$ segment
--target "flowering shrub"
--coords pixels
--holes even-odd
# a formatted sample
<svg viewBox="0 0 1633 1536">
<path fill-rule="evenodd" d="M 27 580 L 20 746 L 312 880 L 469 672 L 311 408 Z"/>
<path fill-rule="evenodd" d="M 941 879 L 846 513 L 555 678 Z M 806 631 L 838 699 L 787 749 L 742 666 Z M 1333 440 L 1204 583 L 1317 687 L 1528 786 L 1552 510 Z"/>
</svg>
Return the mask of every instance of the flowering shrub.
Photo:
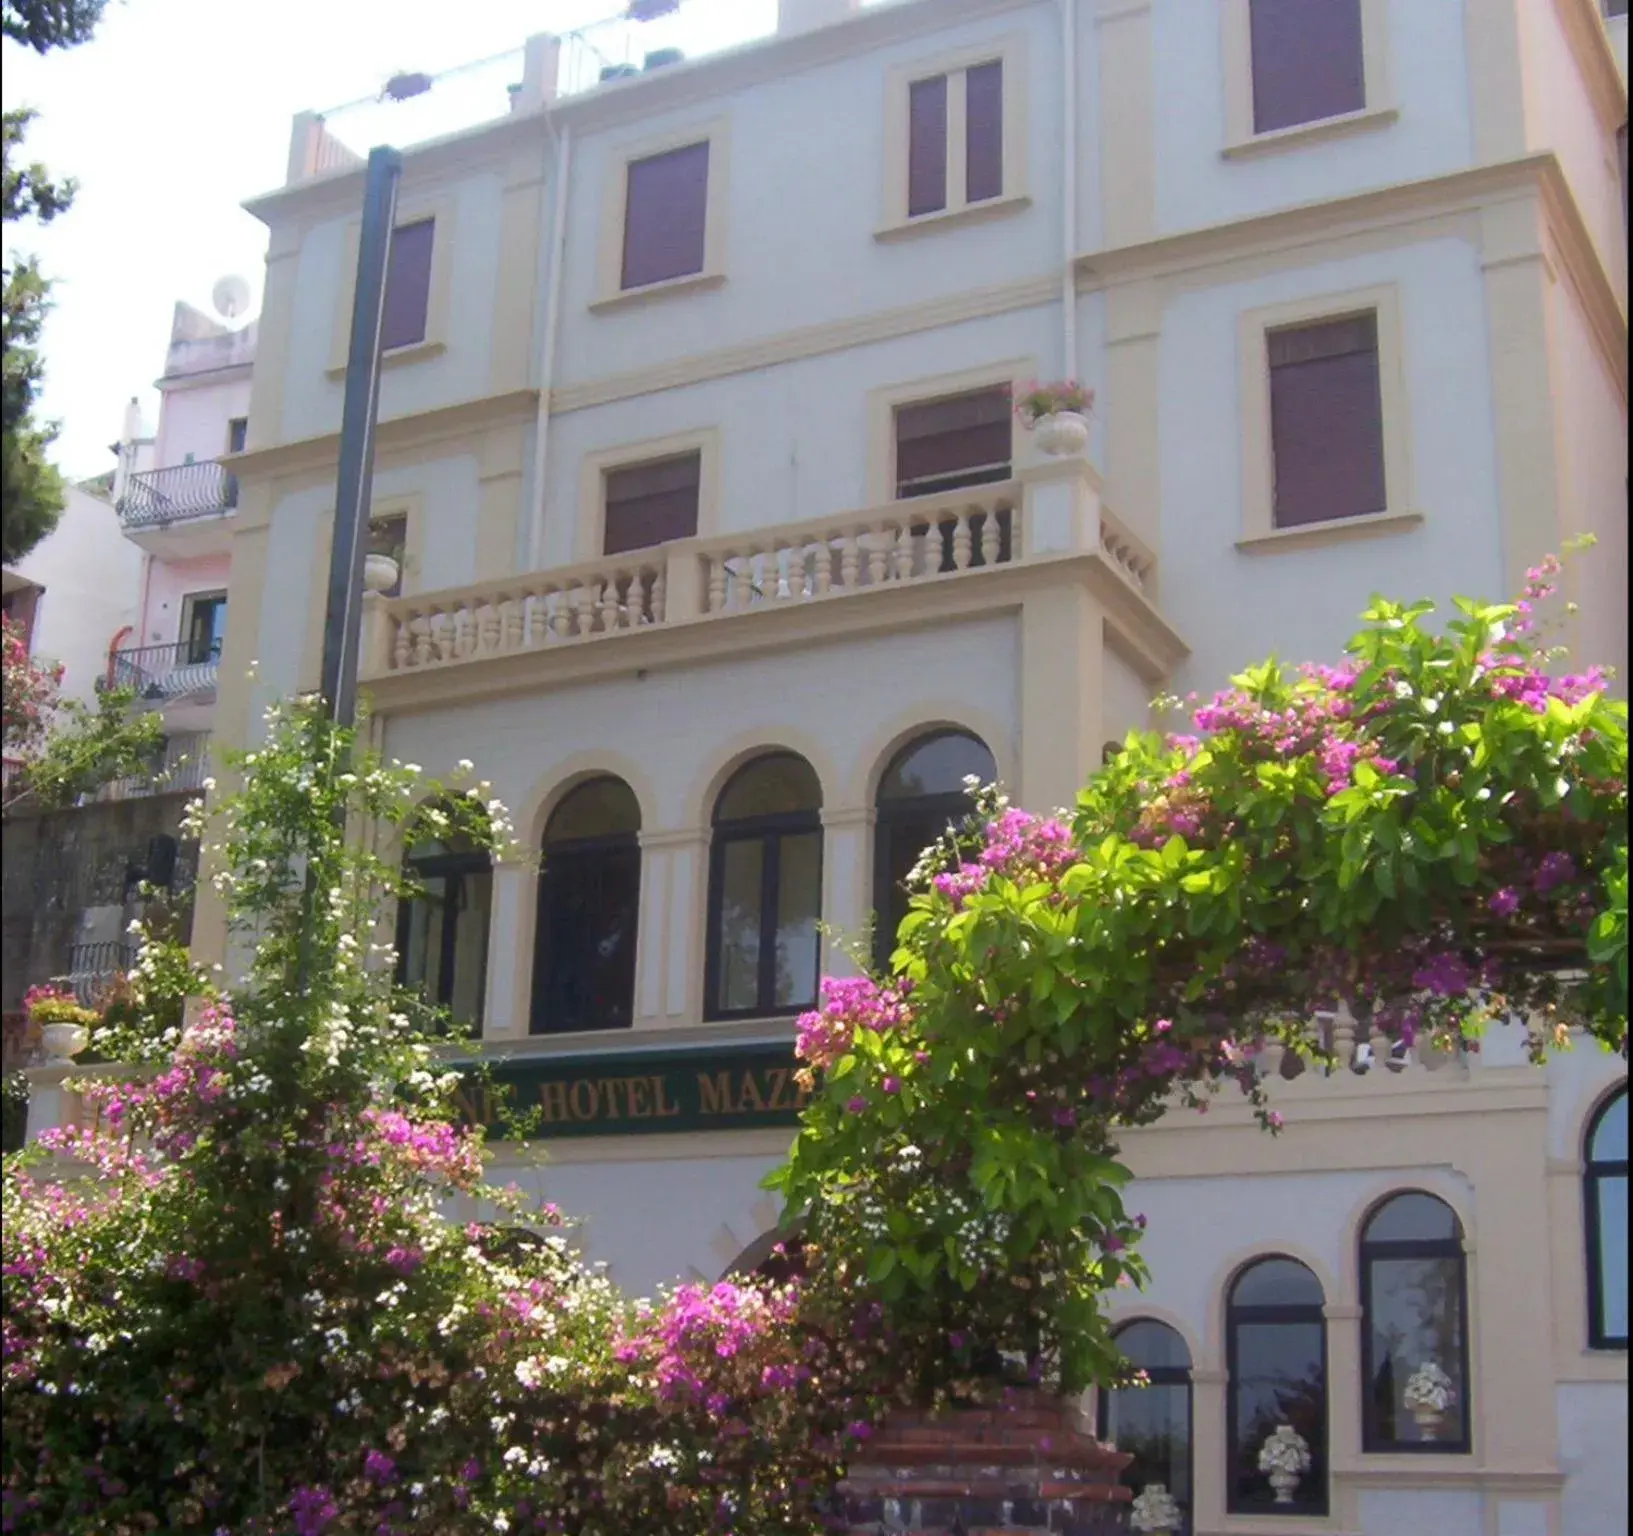
<svg viewBox="0 0 1633 1536">
<path fill-rule="evenodd" d="M 23 1008 L 31 1021 L 38 1024 L 57 1023 L 94 1024 L 99 1018 L 97 1011 L 81 1004 L 75 994 L 71 991 L 45 985 L 32 987 L 23 996 Z"/>
<path fill-rule="evenodd" d="M 830 1327 L 798 1283 L 694 1286 L 634 1307 L 575 1257 L 559 1213 L 483 1187 L 482 1134 L 454 1123 L 451 1073 L 416 1026 L 376 927 L 381 893 L 404 890 L 401 850 L 428 830 L 501 845 L 505 814 L 481 784 L 425 787 L 412 767 L 382 765 L 304 706 L 275 717 L 266 745 L 245 759 L 246 790 L 194 824 L 223 859 L 218 884 L 257 950 L 246 986 L 212 994 L 187 960 L 150 935 L 117 1016 L 92 1042 L 146 1063 L 145 1076 L 83 1085 L 91 1124 L 42 1134 L 39 1148 L 5 1159 L 0 1494 L 6 1531 L 65 1533 L 514 1532 L 793 1532 L 815 1529 L 815 1506 L 871 1410 L 861 1383 L 884 1340 L 871 1320 L 837 1312 Z M 451 1195 L 481 1200 L 502 1224 L 459 1224 L 442 1214 Z M 341 832 L 347 822 L 381 829 L 367 846 Z"/>
<path fill-rule="evenodd" d="M 1043 417 L 1064 412 L 1087 414 L 1093 409 L 1094 392 L 1072 379 L 1046 384 L 1033 383 L 1021 386 L 1015 393 L 1015 411 L 1022 421 L 1032 427 Z"/>
<path fill-rule="evenodd" d="M 1422 1052 L 1473 1044 L 1491 1018 L 1527 1019 L 1535 1056 L 1568 1043 L 1570 1025 L 1625 1055 L 1627 1036 L 1626 705 L 1605 698 L 1597 673 L 1553 674 L 1531 609 L 1548 596 L 1557 565 L 1547 561 L 1516 605 L 1463 603 L 1441 631 L 1428 627 L 1431 605 L 1374 601 L 1341 666 L 1256 667 L 1196 711 L 1190 732 L 1135 736 L 1083 792 L 1071 816 L 1035 818 L 987 794 L 973 821 L 922 868 L 889 977 L 825 983 L 820 1008 L 801 1020 L 798 1047 L 814 1093 L 788 1163 L 770 1181 L 807 1220 L 808 1241 L 841 1276 L 882 1301 L 897 1336 L 896 1369 L 921 1392 L 977 1395 L 1008 1370 L 1074 1389 L 1117 1380 L 1122 1367 L 1101 1308 L 1111 1287 L 1140 1281 L 1142 1217 L 1125 1209 L 1117 1136 L 1180 1105 L 1203 1110 L 1222 1085 L 1237 1084 L 1270 1130 L 1280 1123 L 1256 1060 L 1269 1042 L 1320 1067 L 1329 1049 L 1314 1014 L 1341 1001 L 1394 1041 Z"/>
</svg>

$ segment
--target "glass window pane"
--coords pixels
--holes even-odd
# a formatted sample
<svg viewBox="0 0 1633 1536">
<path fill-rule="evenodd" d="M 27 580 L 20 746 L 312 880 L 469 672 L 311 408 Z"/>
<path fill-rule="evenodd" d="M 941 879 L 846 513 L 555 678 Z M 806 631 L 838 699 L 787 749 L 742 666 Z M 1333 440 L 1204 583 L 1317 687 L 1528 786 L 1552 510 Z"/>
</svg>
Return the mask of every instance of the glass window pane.
<svg viewBox="0 0 1633 1536">
<path fill-rule="evenodd" d="M 1628 1157 L 1628 1118 L 1627 1095 L 1624 1089 L 1607 1103 L 1601 1111 L 1593 1129 L 1588 1154 L 1591 1161 L 1626 1161 Z"/>
<path fill-rule="evenodd" d="M 882 802 L 940 794 L 962 793 L 966 776 L 974 774 L 984 785 L 996 780 L 996 766 L 991 753 L 982 742 L 964 733 L 947 732 L 925 738 L 911 745 L 895 759 L 882 777 L 877 798 Z"/>
<path fill-rule="evenodd" d="M 1369 1262 L 1369 1310 L 1371 1380 L 1367 1384 L 1374 1411 L 1374 1433 L 1379 1440 L 1398 1443 L 1460 1442 L 1466 1393 L 1463 1375 L 1461 1260 L 1447 1257 L 1374 1259 Z M 1436 1366 L 1450 1383 L 1451 1400 L 1438 1412 L 1432 1402 L 1410 1403 L 1406 1394 L 1415 1374 Z"/>
<path fill-rule="evenodd" d="M 1233 1387 L 1236 1435 L 1233 1459 L 1234 1502 L 1239 1506 L 1265 1506 L 1277 1502 L 1266 1473 L 1259 1470 L 1259 1455 L 1266 1440 L 1281 1424 L 1288 1424 L 1306 1441 L 1312 1460 L 1311 1468 L 1302 1475 L 1293 1498 L 1295 1508 L 1324 1505 L 1325 1386 L 1323 1364 L 1324 1324 L 1313 1320 L 1309 1322 L 1237 1322 L 1235 1330 L 1236 1355 Z"/>
<path fill-rule="evenodd" d="M 1131 1323 L 1119 1330 L 1115 1337 L 1117 1346 L 1131 1363 L 1146 1370 L 1188 1370 L 1191 1362 L 1184 1339 L 1175 1329 L 1154 1320 L 1142 1320 Z"/>
<path fill-rule="evenodd" d="M 779 841 L 775 995 L 774 1002 L 778 1008 L 803 1006 L 815 1002 L 819 959 L 818 927 L 821 899 L 821 832 L 812 832 L 782 837 Z"/>
<path fill-rule="evenodd" d="M 719 946 L 717 954 L 718 1006 L 721 1011 L 747 1010 L 757 1006 L 760 941 L 763 917 L 761 899 L 764 844 L 756 838 L 726 843 L 721 850 L 719 893 Z"/>
<path fill-rule="evenodd" d="M 1163 1484 L 1184 1512 L 1188 1529 L 1191 1505 L 1190 1387 L 1182 1384 L 1155 1384 L 1143 1387 L 1117 1389 L 1106 1394 L 1105 1435 L 1118 1449 L 1133 1455 L 1133 1460 L 1120 1475 L 1120 1480 L 1137 1493 L 1151 1484 Z"/>
<path fill-rule="evenodd" d="M 640 826 L 640 809 L 634 793 L 623 780 L 611 776 L 603 776 L 582 783 L 567 794 L 552 813 L 545 834 L 545 845 L 558 842 L 638 833 Z"/>
<path fill-rule="evenodd" d="M 1597 1215 L 1599 1327 L 1600 1337 L 1624 1341 L 1628 1336 L 1628 1268 L 1629 1262 L 1628 1177 L 1621 1176 L 1602 1176 L 1595 1181 Z"/>
<path fill-rule="evenodd" d="M 492 872 L 482 871 L 462 875 L 452 882 L 457 896 L 457 904 L 448 917 L 455 925 L 452 950 L 452 973 L 447 987 L 449 1007 L 456 1019 L 474 1026 L 480 1024 L 491 908 Z"/>
<path fill-rule="evenodd" d="M 441 975 L 443 916 L 446 904 L 447 882 L 442 876 L 423 880 L 424 891 L 408 902 L 402 960 L 404 984 L 421 990 L 427 1001 L 434 1004 L 438 1001 Z"/>
<path fill-rule="evenodd" d="M 1391 1198 L 1378 1208 L 1368 1223 L 1362 1241 L 1375 1242 L 1431 1241 L 1455 1240 L 1461 1236 L 1460 1224 L 1454 1212 L 1445 1202 L 1422 1192 L 1406 1192 Z"/>
<path fill-rule="evenodd" d="M 632 1024 L 640 866 L 639 848 L 609 847 L 575 853 L 563 851 L 548 861 L 544 874 L 539 943 L 544 946 L 546 962 L 533 1028 L 551 1032 L 626 1027 Z"/>
<path fill-rule="evenodd" d="M 775 814 L 819 810 L 821 806 L 821 788 L 815 772 L 803 758 L 791 753 L 777 753 L 757 759 L 738 771 L 722 792 L 716 804 L 715 821 L 722 823 Z"/>
<path fill-rule="evenodd" d="M 1232 1290 L 1231 1301 L 1234 1306 L 1264 1306 L 1323 1305 L 1324 1298 L 1319 1282 L 1309 1269 L 1296 1261 L 1282 1258 L 1261 1260 L 1240 1273 Z"/>
</svg>

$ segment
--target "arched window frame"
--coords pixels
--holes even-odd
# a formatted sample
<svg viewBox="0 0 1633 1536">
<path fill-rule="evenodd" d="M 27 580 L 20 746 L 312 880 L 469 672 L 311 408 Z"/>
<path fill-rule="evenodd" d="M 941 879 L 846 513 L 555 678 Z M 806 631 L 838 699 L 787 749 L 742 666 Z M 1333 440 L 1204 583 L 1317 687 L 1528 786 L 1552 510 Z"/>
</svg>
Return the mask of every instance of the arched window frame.
<svg viewBox="0 0 1633 1536">
<path fill-rule="evenodd" d="M 743 774 L 782 757 L 796 760 L 815 776 L 808 761 L 795 752 L 778 749 L 761 753 L 740 764 L 723 785 L 715 799 L 715 815 L 711 834 L 706 937 L 704 1018 L 711 1021 L 781 1017 L 801 1013 L 815 1004 L 816 979 L 813 972 L 813 996 L 797 1002 L 779 1005 L 775 1000 L 775 981 L 781 840 L 790 836 L 814 833 L 818 836 L 817 879 L 819 915 L 825 852 L 820 806 L 722 821 L 718 809 Z M 759 952 L 755 1006 L 727 1010 L 720 1003 L 720 953 L 724 892 L 724 867 L 727 847 L 752 840 L 762 843 Z"/>
<path fill-rule="evenodd" d="M 952 827 L 972 811 L 972 802 L 965 788 L 910 797 L 886 798 L 882 791 L 891 774 L 909 757 L 939 739 L 958 737 L 979 748 L 993 765 L 991 774 L 997 775 L 990 747 L 973 732 L 958 726 L 932 727 L 907 740 L 890 756 L 874 796 L 875 821 L 872 850 L 873 868 L 874 958 L 878 968 L 885 971 L 896 945 L 896 927 L 888 918 L 894 898 L 892 873 L 892 841 L 908 823 L 935 820 Z"/>
<path fill-rule="evenodd" d="M 634 1018 L 635 958 L 639 937 L 639 896 L 641 873 L 638 802 L 627 782 L 613 774 L 597 774 L 574 785 L 561 798 L 546 823 L 542 841 L 544 855 L 538 882 L 529 1031 L 534 1036 L 633 1027 Z M 549 981 L 555 941 L 550 922 L 552 878 L 561 878 L 559 865 L 553 877 L 552 860 L 563 861 L 628 859 L 633 853 L 637 909 L 631 938 L 628 1015 L 585 1024 L 555 1024 L 548 1016 Z M 635 826 L 629 830 L 584 837 L 558 837 L 552 841 L 552 829 L 575 796 L 602 783 L 619 784 L 636 804 Z"/>
<path fill-rule="evenodd" d="M 1471 1450 L 1471 1412 L 1468 1271 L 1464 1229 L 1458 1213 L 1443 1198 L 1426 1189 L 1404 1188 L 1390 1192 L 1371 1205 L 1361 1226 L 1358 1255 L 1361 1314 L 1361 1374 L 1363 1449 L 1365 1453 L 1468 1454 Z M 1426 1441 L 1384 1435 L 1379 1421 L 1378 1406 L 1372 1390 L 1375 1365 L 1372 1319 L 1374 1304 L 1374 1263 L 1406 1258 L 1450 1260 L 1455 1263 L 1458 1289 L 1459 1399 L 1455 1409 L 1459 1429 L 1455 1439 Z M 1390 1203 L 1405 1195 L 1421 1195 L 1442 1205 L 1450 1215 L 1454 1236 L 1441 1239 L 1373 1239 L 1367 1235 Z"/>
<path fill-rule="evenodd" d="M 1585 1253 L 1587 1273 L 1588 1345 L 1594 1350 L 1627 1351 L 1628 1335 L 1608 1332 L 1605 1317 L 1605 1252 L 1599 1214 L 1601 1185 L 1608 1179 L 1628 1179 L 1629 1163 L 1625 1155 L 1620 1158 L 1595 1157 L 1594 1143 L 1605 1120 L 1620 1102 L 1625 1107 L 1628 1087 L 1625 1079 L 1601 1099 L 1588 1120 L 1583 1140 L 1583 1180 Z"/>
<path fill-rule="evenodd" d="M 1226 1511 L 1297 1518 L 1327 1515 L 1329 1507 L 1331 1415 L 1330 1348 L 1325 1310 L 1325 1288 L 1311 1267 L 1288 1253 L 1270 1252 L 1255 1255 L 1236 1270 L 1226 1290 Z M 1320 1346 L 1319 1364 L 1322 1389 L 1321 1444 L 1310 1444 L 1313 1465 L 1299 1485 L 1300 1494 L 1313 1490 L 1316 1497 L 1303 1497 L 1286 1506 L 1242 1502 L 1238 1494 L 1236 1472 L 1240 1433 L 1238 1395 L 1240 1376 L 1239 1331 L 1244 1323 L 1316 1324 L 1319 1328 Z M 1270 1305 L 1238 1303 L 1235 1298 L 1242 1281 L 1260 1264 L 1277 1260 L 1298 1265 L 1310 1275 L 1321 1302 Z"/>
<path fill-rule="evenodd" d="M 1113 1336 L 1115 1340 L 1135 1326 L 1146 1325 L 1163 1329 L 1177 1340 L 1187 1362 L 1182 1366 L 1152 1366 L 1134 1362 L 1147 1375 L 1152 1387 L 1184 1386 L 1185 1394 L 1185 1438 L 1187 1465 L 1187 1497 L 1181 1504 L 1184 1520 L 1175 1536 L 1188 1536 L 1194 1527 L 1196 1487 L 1195 1464 L 1195 1397 L 1194 1378 L 1195 1362 L 1187 1342 L 1179 1330 L 1159 1318 L 1145 1316 L 1129 1317 L 1119 1324 Z M 1112 1435 L 1110 1390 L 1102 1389 L 1098 1395 L 1096 1419 L 1100 1440 L 1109 1441 Z M 1176 1492 L 1171 1485 L 1168 1490 L 1172 1496 Z"/>
<path fill-rule="evenodd" d="M 404 864 L 421 884 L 431 879 L 460 880 L 476 875 L 492 876 L 492 858 L 487 849 L 478 847 L 457 848 L 430 855 L 415 855 L 411 846 L 404 854 Z M 454 959 L 457 953 L 458 924 L 444 921 L 440 938 L 439 996 L 425 999 L 431 1006 L 451 1007 L 455 979 Z M 398 986 L 408 987 L 409 939 L 414 907 L 425 898 L 412 895 L 398 901 L 395 931 L 396 964 L 395 979 Z M 476 984 L 474 1018 L 468 1022 L 479 1033 L 485 1012 L 487 964 L 491 939 L 492 893 L 490 884 L 489 908 L 481 946 L 481 957 Z"/>
</svg>

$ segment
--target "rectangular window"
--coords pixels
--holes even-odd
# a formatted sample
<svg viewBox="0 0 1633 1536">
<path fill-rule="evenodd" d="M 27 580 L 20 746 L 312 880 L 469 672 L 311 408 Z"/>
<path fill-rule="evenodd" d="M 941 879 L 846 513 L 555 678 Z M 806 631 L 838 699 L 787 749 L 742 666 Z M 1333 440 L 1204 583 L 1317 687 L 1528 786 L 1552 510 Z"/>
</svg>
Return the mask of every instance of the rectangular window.
<svg viewBox="0 0 1633 1536">
<path fill-rule="evenodd" d="M 1603 0 L 1603 8 L 1605 17 L 1616 17 L 1628 15 L 1628 0 Z"/>
<path fill-rule="evenodd" d="M 231 418 L 228 423 L 228 453 L 239 453 L 245 449 L 247 438 L 247 418 Z M 224 475 L 223 496 L 224 507 L 231 509 L 237 507 L 239 496 L 239 486 L 237 476 L 229 472 Z"/>
<path fill-rule="evenodd" d="M 915 217 L 998 198 L 1004 194 L 1004 109 L 1002 60 L 993 60 L 974 66 L 913 81 L 908 88 L 908 217 Z M 952 144 L 953 123 L 962 107 L 963 144 Z M 954 155 L 962 155 L 962 177 L 948 177 Z M 962 180 L 963 196 L 958 196 L 958 181 Z"/>
<path fill-rule="evenodd" d="M 1269 331 L 1266 338 L 1269 367 L 1274 526 L 1283 529 L 1387 511 L 1377 314 L 1370 313 Z"/>
<path fill-rule="evenodd" d="M 426 339 L 435 226 L 433 217 L 400 226 L 393 230 L 389 247 L 381 340 L 382 351 L 386 351 L 420 343 Z"/>
<path fill-rule="evenodd" d="M 627 290 L 704 272 L 705 260 L 710 144 L 707 140 L 629 163 L 627 169 L 621 288 Z"/>
<path fill-rule="evenodd" d="M 225 592 L 189 594 L 184 601 L 182 649 L 182 663 L 186 665 L 200 665 L 219 658 L 225 633 L 227 598 Z"/>
<path fill-rule="evenodd" d="M 897 407 L 894 413 L 895 459 L 895 494 L 900 499 L 1008 480 L 1011 474 L 1012 418 L 1009 390 L 1002 385 Z"/>
<path fill-rule="evenodd" d="M 609 556 L 695 536 L 697 532 L 702 453 L 694 452 L 608 470 L 604 477 L 604 510 L 603 553 Z"/>
<path fill-rule="evenodd" d="M 1366 104 L 1362 17 L 1362 0 L 1250 0 L 1250 40 L 1254 132 L 1263 133 L 1363 110 Z"/>
</svg>

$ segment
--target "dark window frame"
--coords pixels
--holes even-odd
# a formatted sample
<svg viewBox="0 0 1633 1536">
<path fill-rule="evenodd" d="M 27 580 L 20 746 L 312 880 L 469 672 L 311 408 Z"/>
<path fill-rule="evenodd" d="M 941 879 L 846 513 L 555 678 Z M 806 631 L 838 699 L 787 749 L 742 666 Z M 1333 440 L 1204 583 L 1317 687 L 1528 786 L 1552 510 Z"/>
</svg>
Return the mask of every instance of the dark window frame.
<svg viewBox="0 0 1633 1536">
<path fill-rule="evenodd" d="M 898 400 L 892 405 L 890 425 L 891 475 L 894 499 L 909 500 L 1002 483 L 1014 477 L 1017 447 L 1013 413 L 1010 403 L 1011 383 L 999 382 L 911 399 Z M 1002 418 L 1008 435 L 1005 460 L 905 477 L 901 469 L 902 444 L 944 438 L 959 432 L 977 432 L 997 425 Z M 963 428 L 945 427 L 940 432 L 922 432 L 903 437 L 903 413 L 926 412 L 932 407 L 955 405 L 990 395 L 994 404 L 1002 396 L 1001 417 Z"/>
<path fill-rule="evenodd" d="M 643 871 L 639 829 L 584 837 L 564 837 L 551 841 L 548 821 L 543 841 L 544 854 L 538 881 L 529 1023 L 530 1037 L 633 1028 L 634 1022 L 636 969 L 640 931 L 640 888 Z M 626 858 L 633 853 L 636 900 L 635 925 L 630 941 L 631 955 L 627 1019 L 557 1028 L 545 1017 L 554 942 L 547 919 L 553 862 L 559 871 L 563 862 L 569 867 L 593 859 Z M 629 788 L 626 782 L 610 774 L 601 774 L 575 784 L 557 807 L 558 813 L 574 793 L 601 780 L 614 780 Z"/>
<path fill-rule="evenodd" d="M 435 877 L 455 882 L 475 874 L 493 875 L 492 859 L 486 850 L 473 848 L 422 856 L 406 855 L 404 863 L 422 883 Z M 457 951 L 458 923 L 445 920 L 442 924 L 438 998 L 426 1000 L 434 1006 L 451 1009 L 455 975 L 454 959 Z M 424 898 L 414 895 L 398 901 L 395 934 L 396 960 L 394 975 L 396 985 L 406 989 L 412 984 L 407 979 L 408 939 L 413 906 Z M 492 923 L 491 898 L 482 950 L 483 957 L 477 982 L 474 1019 L 466 1022 L 479 1034 L 485 1014 L 485 991 Z"/>
<path fill-rule="evenodd" d="M 1196 1511 L 1195 1362 L 1188 1345 L 1178 1329 L 1158 1317 L 1136 1316 L 1121 1321 L 1113 1335 L 1113 1343 L 1124 1332 L 1139 1324 L 1155 1324 L 1174 1334 L 1184 1347 L 1189 1363 L 1185 1366 L 1140 1366 L 1153 1386 L 1183 1386 L 1185 1390 L 1186 1445 L 1189 1462 L 1190 1500 L 1182 1507 L 1183 1521 L 1175 1536 L 1189 1536 L 1194 1527 Z M 1110 1442 L 1110 1389 L 1101 1388 L 1097 1397 L 1096 1427 L 1098 1436 L 1103 1442 Z"/>
<path fill-rule="evenodd" d="M 1289 0 L 1248 0 L 1247 11 L 1251 129 L 1255 136 L 1287 132 L 1363 113 L 1368 109 L 1368 83 L 1366 73 L 1366 0 L 1345 0 L 1353 9 L 1354 58 L 1344 61 L 1354 66 L 1354 80 L 1340 79 L 1328 57 L 1317 60 L 1320 68 L 1312 69 L 1308 63 L 1311 53 L 1330 55 L 1335 40 L 1329 35 L 1325 48 L 1310 48 L 1310 37 L 1295 27 L 1300 74 L 1290 77 L 1287 72 L 1287 41 L 1277 35 L 1275 22 L 1281 18 L 1268 14 L 1289 4 Z M 1336 90 L 1357 86 L 1359 99 L 1351 105 L 1324 104 L 1324 109 L 1309 115 L 1293 115 L 1286 93 L 1290 88 L 1296 101 L 1301 86 L 1306 87 L 1317 77 Z M 1313 11 L 1306 9 L 1310 0 L 1293 0 L 1290 12 L 1306 23 Z M 1330 8 L 1340 0 L 1322 0 Z"/>
<path fill-rule="evenodd" d="M 1327 1517 L 1331 1503 L 1331 1409 L 1330 1346 L 1324 1289 L 1311 1267 L 1288 1254 L 1264 1252 L 1245 1262 L 1234 1274 L 1226 1291 L 1226 1512 L 1233 1514 L 1272 1515 L 1277 1518 Z M 1237 1492 L 1237 1464 L 1240 1458 L 1240 1433 L 1237 1384 L 1240 1377 L 1238 1329 L 1245 1324 L 1320 1326 L 1320 1373 L 1322 1388 L 1322 1436 L 1320 1446 L 1311 1445 L 1312 1459 L 1319 1458 L 1320 1471 L 1319 1502 L 1297 1497 L 1291 1505 L 1243 1503 Z M 1234 1297 L 1243 1279 L 1257 1266 L 1269 1260 L 1283 1260 L 1304 1269 L 1324 1298 L 1321 1303 L 1277 1304 L 1239 1304 Z M 1301 1494 L 1310 1482 L 1309 1473 L 1300 1484 Z"/>
<path fill-rule="evenodd" d="M 220 658 L 225 640 L 224 630 L 217 632 L 218 621 L 213 621 L 211 627 L 212 638 L 208 647 L 195 646 L 196 615 L 203 607 L 224 615 L 227 609 L 229 594 L 225 589 L 205 589 L 184 594 L 179 649 L 184 653 L 183 665 L 203 665 Z"/>
<path fill-rule="evenodd" d="M 1403 1187 L 1380 1198 L 1369 1210 L 1362 1225 L 1358 1251 L 1360 1278 L 1361 1332 L 1362 1447 L 1365 1454 L 1391 1453 L 1471 1455 L 1472 1451 L 1468 1270 L 1464 1228 L 1455 1210 L 1443 1198 L 1427 1190 Z M 1460 1351 L 1457 1412 L 1459 1432 L 1455 1440 L 1426 1441 L 1384 1437 L 1378 1425 L 1378 1407 L 1372 1389 L 1375 1364 L 1372 1322 L 1373 1296 L 1372 1264 L 1392 1259 L 1452 1259 L 1457 1267 L 1459 1312 L 1458 1347 Z M 1389 1204 L 1403 1195 L 1422 1195 L 1444 1205 L 1453 1222 L 1456 1236 L 1445 1239 L 1369 1239 L 1366 1234 Z"/>
<path fill-rule="evenodd" d="M 817 883 L 819 920 L 826 848 L 820 806 L 805 810 L 787 811 L 714 822 L 711 834 L 706 936 L 704 1020 L 709 1022 L 796 1016 L 815 1005 L 815 996 L 799 1003 L 780 1005 L 775 1002 L 776 939 L 778 931 L 781 846 L 784 838 L 814 833 L 818 836 Z M 734 843 L 758 842 L 761 846 L 756 1002 L 748 1008 L 726 1009 L 720 1003 L 720 942 L 722 937 L 725 850 Z M 762 754 L 741 765 L 722 787 L 716 801 L 717 806 L 741 774 L 780 757 L 796 758 L 810 768 L 796 753 L 778 751 Z M 816 939 L 820 971 L 820 933 Z"/>
<path fill-rule="evenodd" d="M 382 305 L 381 352 L 387 353 L 423 345 L 430 339 L 431 306 L 436 262 L 437 219 L 434 214 L 406 219 L 393 227 L 388 248 L 386 284 Z M 429 229 L 429 235 L 421 237 L 429 241 L 424 253 L 423 280 L 423 299 L 418 292 L 422 285 L 418 267 L 407 269 L 414 280 L 414 297 L 420 301 L 417 306 L 417 326 L 408 322 L 405 335 L 397 336 L 391 327 L 403 324 L 398 311 L 406 301 L 401 291 L 393 294 L 392 279 L 395 275 L 399 285 L 408 280 L 402 267 L 394 267 L 399 258 L 399 238 L 423 228 Z"/>
<path fill-rule="evenodd" d="M 1587 1263 L 1588 1345 L 1591 1350 L 1627 1352 L 1628 1336 L 1609 1334 L 1604 1328 L 1604 1251 L 1598 1211 L 1598 1186 L 1607 1178 L 1628 1178 L 1628 1158 L 1594 1158 L 1591 1148 L 1599 1127 L 1618 1102 L 1627 1100 L 1628 1085 L 1625 1080 L 1601 1098 L 1588 1121 L 1583 1139 L 1583 1177 L 1585 1252 Z"/>
<path fill-rule="evenodd" d="M 702 446 L 606 465 L 601 472 L 601 518 L 600 543 L 602 555 L 612 557 L 658 548 L 665 544 L 698 537 L 701 512 L 704 468 Z M 624 539 L 613 540 L 613 514 L 615 507 L 627 507 L 639 501 L 651 502 L 665 496 L 675 496 L 683 487 L 665 492 L 649 492 L 643 496 L 614 497 L 618 477 L 689 462 L 694 470 L 691 485 L 691 529 L 653 542 L 631 543 Z M 614 541 L 619 545 L 616 549 L 608 548 Z"/>
<path fill-rule="evenodd" d="M 715 144 L 712 136 L 706 134 L 692 140 L 632 156 L 622 165 L 623 191 L 623 213 L 619 237 L 618 291 L 626 294 L 707 275 L 709 259 L 710 190 L 714 173 Z M 663 266 L 639 240 L 631 246 L 632 214 L 641 195 L 659 197 L 661 209 L 669 210 L 677 198 L 675 188 L 659 185 L 659 190 L 647 194 L 637 190 L 643 168 L 662 162 L 680 163 L 689 170 L 684 157 L 695 157 L 702 152 L 701 207 L 695 210 L 696 234 L 696 265 L 690 264 L 691 243 L 685 248 L 689 258 L 683 268 L 645 276 L 649 267 Z M 634 227 L 644 236 L 651 215 L 637 210 Z M 672 212 L 667 224 L 675 223 Z"/>
</svg>

